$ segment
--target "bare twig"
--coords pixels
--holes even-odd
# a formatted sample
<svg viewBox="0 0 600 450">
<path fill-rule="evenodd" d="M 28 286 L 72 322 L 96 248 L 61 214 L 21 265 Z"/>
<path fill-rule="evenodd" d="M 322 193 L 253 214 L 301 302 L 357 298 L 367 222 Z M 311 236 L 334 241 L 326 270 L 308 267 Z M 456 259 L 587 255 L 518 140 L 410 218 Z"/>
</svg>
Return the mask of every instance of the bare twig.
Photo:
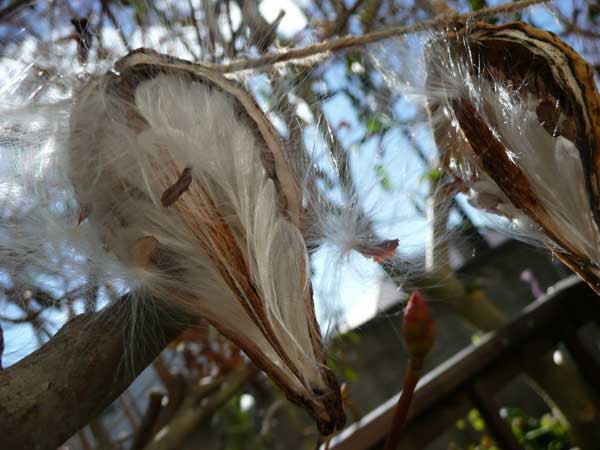
<svg viewBox="0 0 600 450">
<path fill-rule="evenodd" d="M 20 8 L 33 4 L 36 0 L 15 0 L 0 11 L 0 21 L 6 18 L 16 11 Z"/>
<path fill-rule="evenodd" d="M 384 450 L 396 450 L 400 438 L 401 432 L 405 425 L 414 392 L 419 379 L 419 371 L 416 369 L 412 358 L 411 357 L 406 371 L 402 389 L 394 414 L 390 431 L 385 443 Z"/>
<path fill-rule="evenodd" d="M 174 392 L 180 390 L 183 380 L 179 378 L 172 374 L 169 368 L 168 364 L 165 363 L 162 356 L 160 355 L 154 360 L 153 365 L 155 370 L 159 378 L 170 395 Z"/>
<path fill-rule="evenodd" d="M 109 20 L 113 26 L 122 42 L 128 51 L 132 51 L 130 46 L 127 38 L 124 33 L 122 28 L 119 24 L 115 16 L 110 8 L 109 3 L 105 0 L 101 1 L 102 7 L 102 14 L 106 16 Z"/>
<path fill-rule="evenodd" d="M 85 429 L 81 429 L 77 434 L 77 438 L 78 437 L 81 444 L 82 449 L 85 450 L 93 450 L 93 447 L 86 435 Z"/>
<path fill-rule="evenodd" d="M 122 410 L 130 425 L 132 430 L 136 429 L 138 425 L 136 415 L 130 404 L 126 398 L 126 394 L 130 391 L 126 391 L 116 400 Z"/>
<path fill-rule="evenodd" d="M 426 303 L 419 292 L 413 292 L 408 301 L 404 313 L 402 330 L 403 338 L 409 356 L 408 364 L 402 388 L 384 449 L 389 450 L 395 450 L 399 444 L 400 434 L 406 423 L 414 392 L 419 379 L 425 358 L 432 349 L 435 337 L 435 325 Z"/>
<path fill-rule="evenodd" d="M 349 18 L 361 7 L 365 0 L 356 0 L 352 7 L 348 9 L 344 8 L 333 23 L 329 23 L 321 37 L 324 39 L 326 39 L 336 34 L 340 33 L 347 28 Z"/>
<path fill-rule="evenodd" d="M 382 0 L 370 0 L 365 6 L 362 10 L 360 16 L 360 20 L 364 30 L 366 32 L 370 31 L 373 27 L 382 6 Z"/>
<path fill-rule="evenodd" d="M 3 370 L 2 361 L 2 357 L 4 349 L 4 341 L 3 330 L 0 322 L 0 370 Z"/>
<path fill-rule="evenodd" d="M 197 20 L 196 16 L 196 12 L 193 2 L 192 4 L 192 0 L 188 0 L 188 5 L 190 12 L 190 17 L 196 36 L 197 44 L 199 49 L 202 49 L 203 45 L 203 41 L 202 36 L 200 31 L 200 27 Z"/>
<path fill-rule="evenodd" d="M 27 309 L 25 317 L 15 318 L 11 318 L 0 314 L 0 320 L 13 324 L 19 324 L 30 323 L 36 320 L 43 311 L 44 313 L 44 309 L 42 309 L 35 311 Z"/>
<path fill-rule="evenodd" d="M 214 62 L 216 58 L 216 48 L 218 28 L 218 23 L 213 10 L 208 0 L 202 0 L 202 8 L 204 12 L 203 16 L 205 25 L 208 33 L 208 37 L 207 48 L 208 54 Z"/>
<path fill-rule="evenodd" d="M 157 421 L 156 427 L 160 428 L 164 426 L 172 419 L 179 409 L 185 397 L 188 385 L 184 377 L 180 374 L 172 374 L 168 365 L 163 359 L 162 355 L 159 355 L 152 364 L 157 374 L 167 391 L 168 395 L 168 404 L 161 412 L 160 416 Z"/>
<path fill-rule="evenodd" d="M 600 32 L 580 27 L 576 24 L 575 20 L 568 18 L 557 9 L 555 13 L 559 20 L 565 27 L 567 33 L 572 33 L 579 36 L 590 39 L 600 39 Z"/>
<path fill-rule="evenodd" d="M 160 437 L 149 445 L 145 450 L 168 450 L 180 448 L 189 434 L 193 431 L 205 420 L 212 416 L 212 414 L 226 403 L 243 385 L 247 381 L 257 373 L 256 367 L 251 364 L 244 366 L 240 369 L 228 374 L 219 390 L 202 404 L 198 406 L 196 398 L 190 398 L 182 405 L 181 410 L 170 422 L 167 428 L 163 431 L 159 432 Z"/>
<path fill-rule="evenodd" d="M 91 432 L 93 436 L 98 448 L 112 448 L 113 444 L 111 437 L 108 432 L 105 425 L 99 417 L 95 417 L 90 421 L 88 425 Z"/>
<path fill-rule="evenodd" d="M 432 9 L 436 16 L 441 16 L 456 13 L 456 11 L 447 4 L 445 0 L 429 0 Z"/>
<path fill-rule="evenodd" d="M 142 450 L 151 439 L 153 429 L 162 408 L 162 402 L 165 396 L 164 392 L 154 391 L 149 394 L 148 405 L 135 435 L 131 448 L 131 450 Z"/>
<path fill-rule="evenodd" d="M 423 21 L 412 25 L 392 27 L 358 36 L 350 35 L 338 39 L 330 40 L 309 46 L 291 49 L 276 53 L 265 54 L 259 58 L 238 60 L 227 64 L 216 64 L 210 67 L 222 73 L 227 73 L 268 66 L 287 61 L 298 60 L 334 52 L 349 48 L 362 46 L 394 37 L 398 37 L 412 33 L 426 30 L 443 28 L 452 23 L 480 19 L 484 17 L 518 11 L 533 5 L 545 3 L 550 0 L 521 0 L 516 2 L 483 9 L 465 14 L 454 14 Z"/>
</svg>

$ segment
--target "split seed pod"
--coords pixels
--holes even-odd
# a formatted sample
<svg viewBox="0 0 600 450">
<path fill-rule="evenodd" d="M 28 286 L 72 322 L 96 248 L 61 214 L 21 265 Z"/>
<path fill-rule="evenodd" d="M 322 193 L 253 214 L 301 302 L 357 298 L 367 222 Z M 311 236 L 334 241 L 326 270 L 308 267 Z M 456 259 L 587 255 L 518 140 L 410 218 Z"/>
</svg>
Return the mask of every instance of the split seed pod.
<svg viewBox="0 0 600 450">
<path fill-rule="evenodd" d="M 71 116 L 70 153 L 70 175 L 82 213 L 80 218 L 96 229 L 106 248 L 137 273 L 141 289 L 155 299 L 174 303 L 189 313 L 200 315 L 243 349 L 254 362 L 270 376 L 292 402 L 304 407 L 315 419 L 321 433 L 328 434 L 345 423 L 338 384 L 332 372 L 325 366 L 323 344 L 314 311 L 307 252 L 301 232 L 303 227 L 300 191 L 277 133 L 248 93 L 231 81 L 205 67 L 143 49 L 135 51 L 115 63 L 115 71 L 92 81 L 76 95 Z"/>
<path fill-rule="evenodd" d="M 474 206 L 509 219 L 517 232 L 541 241 L 600 294 L 600 179 L 600 97 L 594 79 L 592 67 L 554 34 L 518 22 L 497 26 L 481 23 L 463 26 L 431 41 L 426 50 L 428 104 L 437 145 L 442 154 L 445 169 L 457 179 Z"/>
</svg>

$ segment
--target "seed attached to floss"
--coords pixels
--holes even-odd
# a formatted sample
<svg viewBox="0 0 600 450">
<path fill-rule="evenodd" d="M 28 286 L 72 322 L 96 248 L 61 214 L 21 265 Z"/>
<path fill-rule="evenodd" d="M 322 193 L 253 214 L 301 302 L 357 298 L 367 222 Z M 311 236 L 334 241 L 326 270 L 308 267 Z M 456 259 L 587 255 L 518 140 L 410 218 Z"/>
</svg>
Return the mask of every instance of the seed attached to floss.
<svg viewBox="0 0 600 450">
<path fill-rule="evenodd" d="M 377 244 L 373 245 L 367 245 L 365 244 L 357 246 L 356 250 L 364 256 L 371 257 L 377 263 L 381 263 L 395 255 L 399 243 L 399 239 L 392 239 L 390 240 L 384 240 Z"/>
<path fill-rule="evenodd" d="M 314 311 L 307 250 L 302 233 L 303 213 L 299 184 L 288 163 L 285 148 L 273 126 L 249 94 L 238 85 L 205 67 L 143 49 L 132 52 L 115 64 L 116 70 L 90 82 L 76 97 L 71 115 L 70 176 L 79 205 L 93 205 L 93 214 L 83 207 L 80 216 L 99 236 L 105 248 L 123 264 L 131 266 L 136 285 L 153 301 L 169 303 L 204 319 L 241 348 L 283 390 L 289 400 L 305 409 L 314 419 L 320 432 L 327 435 L 342 427 L 345 420 L 339 386 L 333 373 L 326 367 L 323 344 Z M 398 244 L 384 246 L 381 251 L 386 254 Z"/>
<path fill-rule="evenodd" d="M 192 181 L 192 173 L 191 168 L 185 168 L 176 183 L 163 192 L 161 199 L 162 205 L 166 207 L 170 206 L 184 193 L 188 190 Z"/>
<path fill-rule="evenodd" d="M 147 268 L 156 263 L 158 258 L 159 242 L 154 236 L 146 236 L 135 241 L 130 251 L 130 260 L 136 267 Z"/>
<path fill-rule="evenodd" d="M 599 293 L 600 266 L 600 96 L 595 82 L 593 69 L 582 57 L 555 35 L 520 22 L 497 25 L 481 23 L 463 25 L 429 42 L 426 51 L 428 105 L 435 139 L 448 173 L 468 187 L 467 194 L 474 206 L 510 220 L 511 229 L 543 244 Z M 447 146 L 448 134 L 453 136 L 455 146 Z"/>
<path fill-rule="evenodd" d="M 79 225 L 85 221 L 89 216 L 91 213 L 91 207 L 89 206 L 81 206 L 78 213 L 77 220 L 77 225 Z"/>
</svg>

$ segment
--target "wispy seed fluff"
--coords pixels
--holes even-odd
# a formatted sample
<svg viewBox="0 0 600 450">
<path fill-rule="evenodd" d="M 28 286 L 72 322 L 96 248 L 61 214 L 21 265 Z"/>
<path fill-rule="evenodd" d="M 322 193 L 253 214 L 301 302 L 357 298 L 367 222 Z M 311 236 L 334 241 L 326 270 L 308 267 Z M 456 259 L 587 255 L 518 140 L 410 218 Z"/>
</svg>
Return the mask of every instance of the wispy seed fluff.
<svg viewBox="0 0 600 450">
<path fill-rule="evenodd" d="M 600 165 L 600 99 L 591 66 L 570 47 L 554 35 L 521 22 L 496 26 L 483 23 L 462 25 L 453 30 L 433 36 L 424 47 L 424 84 L 417 90 L 430 112 L 433 133 L 446 171 L 455 178 L 454 187 L 467 195 L 472 205 L 485 211 L 508 219 L 514 232 L 543 243 L 600 293 L 599 171 Z"/>
<path fill-rule="evenodd" d="M 46 170 L 64 170 L 65 196 L 72 195 L 78 211 L 72 225 L 59 238 L 75 246 L 75 241 L 92 249 L 83 257 L 104 261 L 108 271 L 124 275 L 136 292 L 151 301 L 167 302 L 204 318 L 237 344 L 282 388 L 290 400 L 306 408 L 324 434 L 343 424 L 344 419 L 337 382 L 324 363 L 323 345 L 314 313 L 307 251 L 301 231 L 303 227 L 298 187 L 285 160 L 277 135 L 248 94 L 235 84 L 203 68 L 148 51 L 135 51 L 118 62 L 114 71 L 90 80 L 75 95 L 65 120 L 58 123 L 58 138 L 48 144 L 44 160 L 53 164 L 36 166 L 42 183 Z M 6 247 L 14 252 L 15 241 Z"/>
</svg>

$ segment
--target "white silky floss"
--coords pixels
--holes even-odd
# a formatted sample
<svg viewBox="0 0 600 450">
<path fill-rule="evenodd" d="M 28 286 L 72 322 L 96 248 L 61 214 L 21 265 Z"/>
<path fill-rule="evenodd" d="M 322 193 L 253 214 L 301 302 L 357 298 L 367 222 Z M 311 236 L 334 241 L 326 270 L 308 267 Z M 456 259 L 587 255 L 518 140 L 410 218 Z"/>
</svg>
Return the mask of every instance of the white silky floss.
<svg viewBox="0 0 600 450">
<path fill-rule="evenodd" d="M 289 399 L 308 410 L 323 433 L 329 433 L 344 422 L 338 384 L 324 362 L 324 352 L 312 302 L 307 251 L 292 202 L 293 182 L 281 156 L 273 152 L 274 141 L 262 120 L 252 117 L 254 104 L 234 84 L 213 74 L 206 77 L 193 73 L 188 63 L 154 53 L 141 52 L 121 59 L 121 73 L 113 72 L 91 80 L 75 93 L 72 105 L 68 101 L 47 110 L 61 112 L 60 120 L 42 115 L 50 138 L 42 149 L 31 149 L 26 159 L 20 146 L 29 142 L 14 143 L 15 181 L 28 193 L 19 199 L 34 198 L 37 219 L 27 220 L 30 233 L 10 229 L 9 238 L 0 244 L 3 255 L 13 254 L 65 273 L 49 261 L 43 247 L 78 253 L 90 270 L 96 270 L 95 283 L 123 279 L 145 302 L 168 302 L 187 312 L 203 317 L 238 345 L 283 389 Z M 46 211 L 58 192 L 74 213 L 63 226 Z M 5 122 L 6 137 L 14 136 Z"/>
<path fill-rule="evenodd" d="M 462 190 L 475 207 L 508 219 L 513 234 L 530 241 L 537 241 L 550 249 L 594 288 L 600 292 L 600 233 L 598 227 L 598 157 L 600 134 L 596 124 L 600 101 L 591 67 L 572 49 L 554 35 L 519 22 L 496 26 L 480 23 L 461 25 L 455 30 L 432 34 L 421 48 L 421 55 L 412 55 L 423 62 L 423 77 L 396 82 L 400 72 L 382 59 L 380 63 L 388 80 L 400 84 L 430 107 L 432 129 L 447 131 L 446 142 L 435 136 L 448 172 L 464 185 Z"/>
</svg>

